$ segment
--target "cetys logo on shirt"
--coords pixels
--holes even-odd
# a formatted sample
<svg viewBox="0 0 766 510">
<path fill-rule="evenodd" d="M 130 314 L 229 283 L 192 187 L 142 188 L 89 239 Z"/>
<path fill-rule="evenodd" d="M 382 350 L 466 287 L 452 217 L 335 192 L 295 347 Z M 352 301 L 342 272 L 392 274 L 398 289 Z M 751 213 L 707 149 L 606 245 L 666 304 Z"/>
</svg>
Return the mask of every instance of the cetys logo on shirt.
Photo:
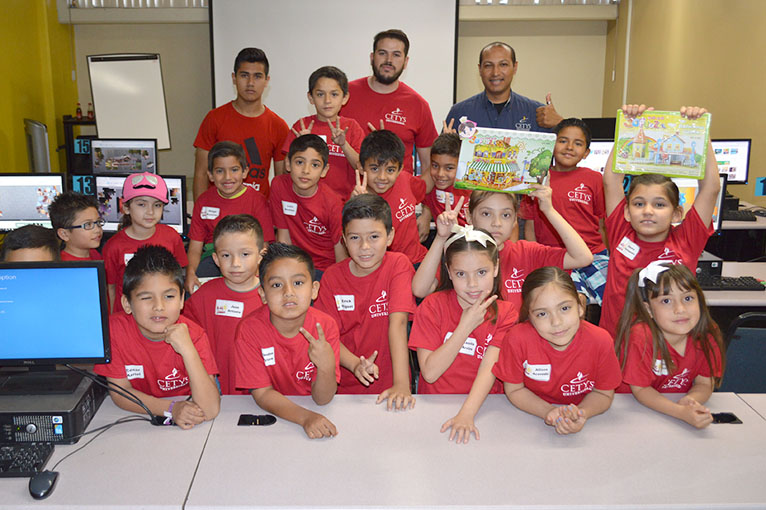
<svg viewBox="0 0 766 510">
<path fill-rule="evenodd" d="M 307 232 L 318 235 L 325 235 L 327 232 L 327 227 L 322 224 L 315 215 L 309 222 L 304 222 Z"/>
<path fill-rule="evenodd" d="M 595 386 L 595 381 L 588 379 L 588 375 L 578 371 L 577 377 L 573 378 L 569 383 L 562 384 L 561 391 L 563 396 L 575 396 L 592 391 Z"/>
<path fill-rule="evenodd" d="M 532 126 L 527 116 L 523 116 L 515 125 L 516 129 L 519 130 L 523 130 L 527 131 L 531 130 Z"/>
<path fill-rule="evenodd" d="M 172 372 L 163 378 L 156 381 L 161 391 L 173 391 L 188 385 L 189 384 L 189 380 L 188 376 L 184 376 L 175 368 L 173 368 Z"/>
<path fill-rule="evenodd" d="M 508 277 L 504 282 L 504 286 L 509 293 L 520 293 L 523 285 L 525 276 L 525 272 L 514 267 L 513 266 L 511 273 Z"/>
<path fill-rule="evenodd" d="M 567 195 L 570 202 L 578 202 L 589 206 L 592 202 L 592 195 L 590 190 L 584 183 L 580 183 L 574 190 L 568 192 Z"/>
<path fill-rule="evenodd" d="M 683 389 L 689 386 L 690 384 L 691 371 L 686 367 L 681 373 L 675 375 L 666 381 L 661 388 L 661 390 L 670 389 Z"/>
<path fill-rule="evenodd" d="M 371 317 L 372 318 L 387 316 L 389 315 L 388 302 L 388 295 L 386 291 L 382 289 L 380 296 L 376 298 L 375 303 L 371 304 L 368 309 Z"/>
<path fill-rule="evenodd" d="M 662 254 L 657 257 L 658 260 L 666 262 L 673 264 L 683 264 L 683 260 L 669 247 L 665 247 Z"/>
<path fill-rule="evenodd" d="M 415 205 L 411 204 L 404 198 L 400 198 L 400 203 L 398 209 L 395 214 L 396 217 L 399 222 L 403 222 L 407 218 L 415 214 Z"/>
<path fill-rule="evenodd" d="M 385 114 L 385 121 L 401 125 L 406 125 L 407 119 L 404 111 L 397 107 L 396 109 L 389 113 Z"/>
<path fill-rule="evenodd" d="M 316 371 L 315 365 L 311 361 L 305 366 L 303 370 L 296 371 L 296 379 L 299 381 L 311 381 L 314 379 L 314 375 Z"/>
</svg>

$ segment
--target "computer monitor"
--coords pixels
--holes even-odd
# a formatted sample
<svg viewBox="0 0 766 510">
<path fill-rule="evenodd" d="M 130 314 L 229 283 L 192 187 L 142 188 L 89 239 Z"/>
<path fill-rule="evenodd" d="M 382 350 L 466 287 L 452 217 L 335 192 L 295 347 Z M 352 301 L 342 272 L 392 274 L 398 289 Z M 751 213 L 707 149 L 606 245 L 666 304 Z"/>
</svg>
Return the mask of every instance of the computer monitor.
<svg viewBox="0 0 766 510">
<path fill-rule="evenodd" d="M 124 174 L 146 172 L 157 173 L 157 139 L 92 139 L 91 144 L 92 173 L 97 174 L 111 173 Z"/>
<path fill-rule="evenodd" d="M 614 140 L 608 139 L 610 140 L 592 140 L 590 146 L 590 152 L 588 156 L 579 162 L 578 166 L 582 167 L 586 167 L 599 172 L 603 174 L 606 162 L 614 144 Z"/>
<path fill-rule="evenodd" d="M 683 216 L 684 218 L 692 206 L 697 195 L 700 181 L 695 179 L 681 178 L 672 178 L 678 187 L 679 193 L 680 204 L 683 209 Z M 713 227 L 716 232 L 720 231 L 722 219 L 723 201 L 726 193 L 727 179 L 726 175 L 719 175 L 721 187 L 716 200 L 712 219 Z"/>
<path fill-rule="evenodd" d="M 747 184 L 748 179 L 751 139 L 719 139 L 711 141 L 719 169 L 719 173 L 727 176 L 727 184 Z"/>
<path fill-rule="evenodd" d="M 590 129 L 592 139 L 612 139 L 614 138 L 616 122 L 616 117 L 610 117 L 608 118 L 584 118 L 582 119 Z"/>
<path fill-rule="evenodd" d="M 126 175 L 96 175 L 92 176 L 73 176 L 73 190 L 93 194 L 99 203 L 99 213 L 106 222 L 104 226 L 104 232 L 117 232 L 121 216 L 122 188 Z M 165 207 L 161 222 L 173 228 L 180 234 L 184 234 L 186 230 L 186 199 L 185 176 L 176 176 L 162 175 L 163 180 L 167 183 L 169 195 L 169 202 Z M 87 178 L 93 178 L 92 182 Z"/>
<path fill-rule="evenodd" d="M 84 262 L 0 262 L 0 329 L 2 336 L 0 343 L 0 367 L 29 367 L 29 372 L 6 372 L 0 375 L 0 393 L 19 393 L 19 387 L 26 387 L 30 394 L 68 392 L 63 381 L 68 379 L 68 372 L 54 373 L 55 364 L 74 363 L 108 363 L 111 357 L 108 322 L 106 282 L 103 261 Z"/>
<path fill-rule="evenodd" d="M 48 212 L 48 208 L 55 197 L 63 191 L 63 174 L 0 174 L 0 231 L 9 231 L 30 224 L 37 224 L 51 229 L 51 223 Z"/>
</svg>

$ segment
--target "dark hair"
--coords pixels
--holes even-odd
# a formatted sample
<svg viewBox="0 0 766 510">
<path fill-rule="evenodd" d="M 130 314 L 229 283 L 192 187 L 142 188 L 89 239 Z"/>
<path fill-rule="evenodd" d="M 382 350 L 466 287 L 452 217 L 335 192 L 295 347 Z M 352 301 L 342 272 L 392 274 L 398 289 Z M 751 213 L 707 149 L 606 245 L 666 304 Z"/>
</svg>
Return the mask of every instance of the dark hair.
<svg viewBox="0 0 766 510">
<path fill-rule="evenodd" d="M 172 281 L 182 292 L 184 287 L 184 272 L 180 265 L 171 252 L 164 247 L 156 245 L 144 245 L 137 249 L 135 254 L 126 265 L 123 278 L 123 293 L 130 302 L 132 292 L 139 286 L 145 276 L 152 274 L 162 274 L 168 276 Z"/>
<path fill-rule="evenodd" d="M 24 249 L 46 248 L 51 254 L 54 261 L 60 261 L 60 242 L 54 230 L 39 225 L 31 224 L 17 228 L 6 234 L 0 250 L 0 260 L 5 260 L 8 255 L 13 251 Z"/>
<path fill-rule="evenodd" d="M 571 295 L 578 307 L 580 303 L 577 290 L 569 274 L 559 267 L 553 266 L 544 266 L 533 271 L 526 277 L 522 287 L 522 305 L 519 314 L 519 322 L 526 321 L 529 316 L 530 296 L 533 291 L 550 283 L 554 283 L 559 286 L 562 290 Z"/>
<path fill-rule="evenodd" d="M 220 236 L 229 233 L 252 233 L 256 238 L 258 249 L 263 249 L 264 241 L 264 237 L 262 227 L 256 218 L 248 214 L 238 214 L 234 215 L 227 215 L 220 220 L 214 229 L 213 236 L 213 240 L 214 246 Z"/>
<path fill-rule="evenodd" d="M 322 158 L 324 166 L 328 165 L 329 155 L 329 150 L 327 145 L 324 140 L 315 134 L 306 134 L 297 137 L 291 142 L 288 153 L 288 160 L 292 160 L 294 155 L 299 152 L 303 152 L 310 148 L 314 149 Z"/>
<path fill-rule="evenodd" d="M 234 73 L 236 73 L 243 62 L 256 63 L 261 63 L 264 65 L 265 75 L 268 76 L 269 72 L 269 63 L 265 53 L 259 48 L 248 47 L 241 50 L 235 58 L 234 67 Z"/>
<path fill-rule="evenodd" d="M 297 246 L 276 242 L 269 245 L 259 264 L 259 273 L 262 283 L 266 278 L 268 269 L 271 264 L 281 259 L 290 258 L 295 259 L 306 265 L 312 281 L 314 280 L 314 264 L 310 256 L 303 250 Z"/>
<path fill-rule="evenodd" d="M 640 175 L 634 175 L 631 180 L 627 194 L 627 199 L 629 200 L 636 190 L 637 186 L 642 185 L 648 186 L 653 185 L 660 185 L 665 189 L 666 197 L 670 202 L 673 208 L 675 209 L 679 207 L 680 201 L 679 191 L 677 185 L 667 176 L 656 174 L 642 174 Z"/>
<path fill-rule="evenodd" d="M 372 219 L 382 222 L 388 234 L 392 229 L 392 216 L 389 204 L 380 195 L 376 194 L 364 193 L 351 198 L 347 201 L 342 210 L 342 226 L 344 234 L 347 226 L 352 220 L 361 219 Z"/>
<path fill-rule="evenodd" d="M 48 211 L 54 232 L 61 228 L 65 228 L 73 226 L 76 215 L 81 211 L 91 208 L 98 210 L 98 203 L 95 197 L 71 191 L 67 191 L 56 196 L 50 205 Z"/>
<path fill-rule="evenodd" d="M 332 66 L 325 66 L 318 69 L 311 74 L 308 83 L 309 88 L 307 92 L 312 93 L 319 79 L 324 78 L 335 80 L 345 96 L 348 94 L 348 79 L 345 73 L 336 67 Z"/>
<path fill-rule="evenodd" d="M 725 351 L 720 330 L 710 315 L 703 292 L 691 270 L 682 264 L 664 264 L 669 268 L 659 274 L 656 283 L 644 278 L 644 287 L 638 287 L 640 268 L 633 271 L 628 283 L 626 300 L 618 324 L 615 346 L 616 352 L 624 367 L 626 362 L 632 326 L 641 323 L 646 324 L 652 335 L 652 361 L 660 356 L 671 373 L 675 370 L 667 343 L 661 330 L 646 307 L 650 300 L 670 293 L 672 283 L 683 292 L 692 291 L 696 294 L 700 309 L 700 318 L 689 334 L 696 345 L 704 354 L 711 374 L 715 374 L 714 354 L 709 337 L 713 337 L 713 342 L 717 345 L 721 356 L 720 363 L 721 375 L 725 366 Z M 713 376 L 714 387 L 720 386 L 721 378 Z"/>
<path fill-rule="evenodd" d="M 485 246 L 481 243 L 477 241 L 467 241 L 464 235 L 451 242 L 444 252 L 441 263 L 440 280 L 436 291 L 450 290 L 454 288 L 453 283 L 449 275 L 448 270 L 454 256 L 459 253 L 466 252 L 478 252 L 487 254 L 492 262 L 494 267 L 498 269 L 497 273 L 494 278 L 493 286 L 491 292 L 487 298 L 493 295 L 497 295 L 499 300 L 503 298 L 499 290 L 502 277 L 499 270 L 499 251 L 497 246 L 494 242 L 487 241 Z M 498 308 L 496 302 L 491 304 L 485 316 L 485 320 L 490 320 L 494 324 L 497 318 Z M 491 234 L 483 229 L 477 228 L 476 230 L 484 233 L 492 239 Z"/>
<path fill-rule="evenodd" d="M 241 145 L 232 141 L 220 141 L 211 148 L 208 154 L 208 172 L 212 173 L 214 168 L 215 160 L 218 158 L 222 158 L 232 156 L 236 158 L 242 168 L 243 173 L 247 173 L 249 167 L 244 150 Z"/>
<path fill-rule="evenodd" d="M 394 39 L 401 41 L 404 45 L 404 53 L 406 57 L 408 54 L 410 44 L 409 40 L 407 36 L 402 30 L 396 29 L 389 29 L 378 33 L 375 35 L 373 45 L 373 52 L 377 51 L 377 45 L 380 40 L 389 38 Z"/>
<path fill-rule="evenodd" d="M 387 162 L 392 161 L 397 162 L 400 167 L 403 165 L 405 150 L 405 146 L 399 137 L 389 130 L 377 130 L 369 133 L 363 140 L 360 148 L 359 155 L 360 165 L 364 166 L 366 162 L 370 159 L 374 160 L 378 165 L 382 165 Z"/>
<path fill-rule="evenodd" d="M 461 141 L 458 135 L 454 133 L 441 133 L 433 142 L 430 152 L 431 156 L 438 155 L 447 155 L 456 158 L 460 157 L 459 156 L 461 145 Z"/>
<path fill-rule="evenodd" d="M 499 194 L 502 195 L 509 200 L 515 212 L 518 212 L 518 200 L 516 195 L 511 193 L 506 193 L 478 190 L 473 190 L 470 196 L 469 205 L 469 215 L 472 215 L 476 208 L 483 202 L 495 194 Z"/>
<path fill-rule="evenodd" d="M 560 131 L 567 127 L 575 127 L 580 129 L 585 137 L 586 141 L 586 148 L 589 148 L 592 138 L 591 131 L 588 125 L 581 119 L 572 117 L 563 120 L 552 129 L 557 136 L 560 132 Z"/>
<path fill-rule="evenodd" d="M 514 48 L 506 43 L 499 41 L 495 41 L 486 45 L 482 48 L 480 52 L 479 65 L 481 65 L 483 61 L 483 53 L 487 50 L 497 46 L 503 47 L 509 50 L 511 54 L 511 60 L 513 64 L 516 64 L 516 57 Z"/>
</svg>

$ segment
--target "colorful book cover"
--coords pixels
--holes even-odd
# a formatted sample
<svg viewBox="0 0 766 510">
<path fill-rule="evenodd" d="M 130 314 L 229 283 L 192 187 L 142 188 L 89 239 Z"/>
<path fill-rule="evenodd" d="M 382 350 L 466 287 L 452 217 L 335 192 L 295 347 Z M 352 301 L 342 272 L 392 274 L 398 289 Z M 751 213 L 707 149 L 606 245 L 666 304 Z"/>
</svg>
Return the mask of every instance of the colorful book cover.
<svg viewBox="0 0 766 510">
<path fill-rule="evenodd" d="M 628 119 L 618 109 L 616 123 L 613 171 L 618 173 L 635 174 L 652 173 L 675 177 L 701 179 L 704 175 L 711 116 L 707 113 L 694 120 L 682 117 L 679 112 L 661 111 L 648 111 L 634 119 Z"/>
<path fill-rule="evenodd" d="M 456 188 L 516 193 L 527 193 L 531 192 L 529 183 L 541 183 L 550 166 L 556 138 L 556 134 L 476 127 L 462 140 L 455 185 Z"/>
</svg>

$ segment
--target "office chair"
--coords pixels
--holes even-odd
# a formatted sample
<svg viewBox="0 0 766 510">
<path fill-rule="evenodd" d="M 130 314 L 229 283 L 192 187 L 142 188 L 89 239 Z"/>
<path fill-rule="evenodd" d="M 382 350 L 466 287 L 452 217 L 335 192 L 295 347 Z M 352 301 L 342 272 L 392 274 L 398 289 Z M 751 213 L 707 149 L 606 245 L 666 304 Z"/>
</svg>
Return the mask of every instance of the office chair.
<svg viewBox="0 0 766 510">
<path fill-rule="evenodd" d="M 766 312 L 748 312 L 740 315 L 732 322 L 725 334 L 724 343 L 726 350 L 726 368 L 721 386 L 717 391 L 726 392 L 749 393 L 766 393 Z M 739 329 L 746 325 L 750 326 L 744 330 Z"/>
</svg>

